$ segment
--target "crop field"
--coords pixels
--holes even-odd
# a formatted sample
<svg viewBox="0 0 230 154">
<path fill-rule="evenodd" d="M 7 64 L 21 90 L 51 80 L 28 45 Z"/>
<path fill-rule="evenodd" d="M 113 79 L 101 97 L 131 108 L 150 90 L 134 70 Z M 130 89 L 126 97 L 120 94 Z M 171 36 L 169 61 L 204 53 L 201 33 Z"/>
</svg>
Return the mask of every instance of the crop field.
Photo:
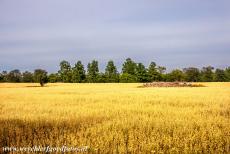
<svg viewBox="0 0 230 154">
<path fill-rule="evenodd" d="M 34 83 L 0 83 L 0 139 L 1 147 L 26 147 L 41 146 L 60 147 L 64 145 L 70 147 L 75 147 L 88 146 L 88 153 L 184 153 L 230 153 L 230 83 L 202 83 L 207 87 L 157 87 L 141 88 L 141 84 L 99 84 L 82 84 L 60 83 L 48 84 L 44 87 L 39 87 L 39 85 Z"/>
</svg>

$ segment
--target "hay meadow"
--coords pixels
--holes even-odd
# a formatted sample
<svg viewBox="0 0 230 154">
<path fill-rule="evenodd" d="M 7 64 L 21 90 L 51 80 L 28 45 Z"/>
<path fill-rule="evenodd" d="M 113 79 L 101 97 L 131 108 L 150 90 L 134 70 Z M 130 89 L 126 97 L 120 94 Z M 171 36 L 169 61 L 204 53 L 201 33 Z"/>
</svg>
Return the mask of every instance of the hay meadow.
<svg viewBox="0 0 230 154">
<path fill-rule="evenodd" d="M 0 83 L 0 139 L 1 147 L 8 146 L 25 147 L 40 146 L 51 146 L 55 147 L 64 145 L 69 146 L 89 146 L 87 153 L 147 153 L 230 153 L 230 83 L 202 83 L 207 87 L 181 87 L 159 88 L 155 87 L 145 88 L 139 88 L 143 84 L 135 83 L 116 83 L 112 84 L 96 83 L 75 84 L 71 83 L 49 83 L 45 87 L 41 87 L 37 84 L 33 83 Z"/>
</svg>

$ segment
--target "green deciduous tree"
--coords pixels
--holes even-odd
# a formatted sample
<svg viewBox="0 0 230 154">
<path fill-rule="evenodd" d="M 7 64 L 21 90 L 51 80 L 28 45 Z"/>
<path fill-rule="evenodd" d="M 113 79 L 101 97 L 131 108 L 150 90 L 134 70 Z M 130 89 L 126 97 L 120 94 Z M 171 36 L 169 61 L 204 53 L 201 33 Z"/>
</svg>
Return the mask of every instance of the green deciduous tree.
<svg viewBox="0 0 230 154">
<path fill-rule="evenodd" d="M 158 66 L 157 68 L 158 74 L 159 72 L 158 79 L 156 80 L 160 81 L 164 81 L 165 79 L 165 74 L 164 74 L 166 70 L 166 67 L 162 66 Z"/>
<path fill-rule="evenodd" d="M 22 78 L 22 82 L 34 82 L 33 73 L 29 72 L 30 71 L 25 71 L 24 73 L 23 71 Z"/>
<path fill-rule="evenodd" d="M 8 76 L 7 71 L 2 71 L 2 73 L 0 73 L 0 82 L 7 82 L 7 74 Z"/>
<path fill-rule="evenodd" d="M 47 72 L 45 70 L 41 69 L 38 69 L 34 70 L 34 81 L 40 83 L 41 86 L 45 86 L 43 85 L 46 84 L 48 81 Z"/>
<path fill-rule="evenodd" d="M 80 62 L 82 61 L 77 61 L 77 62 L 73 68 L 72 69 L 72 82 L 77 83 L 81 83 L 85 81 L 86 77 L 84 67 L 82 63 Z"/>
<path fill-rule="evenodd" d="M 184 81 L 185 76 L 184 75 L 184 74 L 181 70 L 177 69 L 174 70 L 167 74 L 167 81 L 173 82 L 174 81 Z"/>
<path fill-rule="evenodd" d="M 88 63 L 87 68 L 87 81 L 90 82 L 98 82 L 99 70 L 98 65 L 98 61 L 94 60 L 90 63 Z"/>
<path fill-rule="evenodd" d="M 230 67 L 227 67 L 225 70 L 225 72 L 226 80 L 230 82 Z"/>
<path fill-rule="evenodd" d="M 59 67 L 60 65 L 60 70 L 58 72 L 60 75 L 62 82 L 71 82 L 72 80 L 72 72 L 70 63 L 67 61 L 63 60 L 62 62 L 61 60 Z"/>
<path fill-rule="evenodd" d="M 119 80 L 119 76 L 116 66 L 115 66 L 113 61 L 111 59 L 107 64 L 105 71 L 105 74 L 106 82 L 118 82 Z"/>
<path fill-rule="evenodd" d="M 151 81 L 158 81 L 159 79 L 160 74 L 157 69 L 156 64 L 155 62 L 151 62 L 148 68 L 148 71 L 149 81 L 153 82 Z"/>
<path fill-rule="evenodd" d="M 51 73 L 48 77 L 48 81 L 52 83 L 58 82 L 62 81 L 58 73 Z"/>
<path fill-rule="evenodd" d="M 137 76 L 126 73 L 122 73 L 120 76 L 119 82 L 120 81 L 122 83 L 133 83 L 137 81 L 136 78 L 136 77 Z"/>
<path fill-rule="evenodd" d="M 122 73 L 126 73 L 131 75 L 135 75 L 136 73 L 136 64 L 131 58 L 127 58 L 125 62 L 123 63 L 122 72 Z"/>
<path fill-rule="evenodd" d="M 206 66 L 208 67 L 203 67 L 201 73 L 201 80 L 205 82 L 209 82 L 213 81 L 214 77 L 214 74 L 212 70 L 215 68 L 211 66 Z"/>
<path fill-rule="evenodd" d="M 106 75 L 103 73 L 99 73 L 97 78 L 97 82 L 100 83 L 104 83 L 108 82 L 107 79 Z"/>
<path fill-rule="evenodd" d="M 136 78 L 138 82 L 148 82 L 148 78 L 149 80 L 147 70 L 143 64 L 142 63 L 138 63 L 136 67 Z"/>
<path fill-rule="evenodd" d="M 225 74 L 225 71 L 221 69 L 216 69 L 215 71 L 214 80 L 218 82 L 223 82 L 227 81 L 227 78 Z"/>
<path fill-rule="evenodd" d="M 184 68 L 183 71 L 185 75 L 185 80 L 189 82 L 195 82 L 200 81 L 200 72 L 198 68 L 190 67 L 188 68 Z"/>
<path fill-rule="evenodd" d="M 10 82 L 20 82 L 22 77 L 21 78 L 21 74 L 20 70 L 16 69 L 11 71 L 10 71 L 7 76 L 7 81 Z"/>
<path fill-rule="evenodd" d="M 4 75 L 3 77 L 2 73 L 0 73 L 0 82 L 4 82 Z"/>
</svg>

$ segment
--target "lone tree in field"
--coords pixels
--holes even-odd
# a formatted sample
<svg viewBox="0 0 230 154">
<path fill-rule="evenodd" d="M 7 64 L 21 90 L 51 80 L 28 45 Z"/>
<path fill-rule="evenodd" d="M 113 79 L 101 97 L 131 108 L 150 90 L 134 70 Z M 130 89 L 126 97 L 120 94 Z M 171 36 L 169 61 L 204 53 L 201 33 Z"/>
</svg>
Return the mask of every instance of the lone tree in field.
<svg viewBox="0 0 230 154">
<path fill-rule="evenodd" d="M 40 69 L 36 69 L 34 72 L 34 80 L 35 82 L 39 82 L 42 87 L 44 86 L 44 83 L 45 85 L 48 81 L 47 72 L 44 70 Z"/>
</svg>

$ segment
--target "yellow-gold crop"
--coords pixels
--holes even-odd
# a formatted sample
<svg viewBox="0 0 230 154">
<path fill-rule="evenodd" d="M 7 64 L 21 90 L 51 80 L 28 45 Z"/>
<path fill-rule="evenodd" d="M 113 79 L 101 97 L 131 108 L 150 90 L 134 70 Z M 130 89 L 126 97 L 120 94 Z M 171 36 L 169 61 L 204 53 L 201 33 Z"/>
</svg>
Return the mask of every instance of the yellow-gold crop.
<svg viewBox="0 0 230 154">
<path fill-rule="evenodd" d="M 187 153 L 230 153 L 230 83 L 202 83 L 207 87 L 181 87 L 159 88 L 155 87 L 145 88 L 140 88 L 141 84 L 116 83 L 98 84 L 49 83 L 45 87 L 41 87 L 37 84 L 15 83 L 0 83 L 0 139 L 1 147 L 12 146 L 18 147 L 47 146 L 89 146 L 89 153 Z"/>
</svg>

